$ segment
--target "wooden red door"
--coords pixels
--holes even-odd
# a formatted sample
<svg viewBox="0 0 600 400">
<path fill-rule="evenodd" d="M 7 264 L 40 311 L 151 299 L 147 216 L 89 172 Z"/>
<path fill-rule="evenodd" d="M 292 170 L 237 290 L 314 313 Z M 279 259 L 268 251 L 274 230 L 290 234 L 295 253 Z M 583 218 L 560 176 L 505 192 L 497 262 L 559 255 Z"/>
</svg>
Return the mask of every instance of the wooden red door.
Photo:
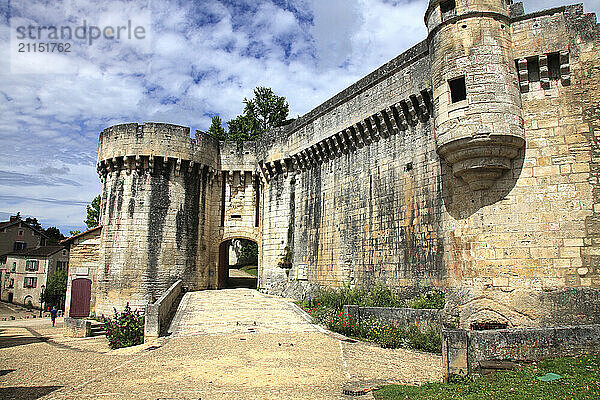
<svg viewBox="0 0 600 400">
<path fill-rule="evenodd" d="M 72 317 L 88 317 L 90 312 L 91 284 L 91 280 L 83 278 L 72 280 L 71 298 L 69 316 Z"/>
</svg>

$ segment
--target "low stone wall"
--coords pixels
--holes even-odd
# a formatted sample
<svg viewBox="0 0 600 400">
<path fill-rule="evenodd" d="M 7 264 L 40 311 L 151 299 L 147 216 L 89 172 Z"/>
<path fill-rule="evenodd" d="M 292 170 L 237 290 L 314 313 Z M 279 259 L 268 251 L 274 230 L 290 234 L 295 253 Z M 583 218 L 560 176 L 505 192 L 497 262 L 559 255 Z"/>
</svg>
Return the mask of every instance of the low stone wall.
<svg viewBox="0 0 600 400">
<path fill-rule="evenodd" d="M 91 336 L 91 326 L 92 322 L 89 320 L 72 318 L 70 317 L 65 317 L 64 320 L 63 331 L 63 335 L 67 337 L 82 338 Z"/>
<path fill-rule="evenodd" d="M 176 301 L 179 297 L 182 291 L 182 280 L 178 280 L 155 302 L 146 306 L 145 314 L 144 337 L 145 341 L 157 338 L 162 334 L 167 327 L 171 315 L 171 311 Z"/>
<path fill-rule="evenodd" d="M 385 307 L 361 307 L 353 305 L 344 305 L 343 311 L 356 321 L 375 319 L 395 325 L 415 325 L 420 328 L 435 327 L 442 327 L 442 310 L 432 309 L 389 308 Z"/>
<path fill-rule="evenodd" d="M 531 328 L 478 331 L 454 330 L 444 330 L 442 334 L 443 338 L 443 360 L 446 376 L 474 374 L 481 374 L 489 370 L 510 368 L 512 363 L 521 362 L 531 362 L 554 357 L 571 356 L 600 351 L 600 325 L 583 325 L 549 328 Z"/>
</svg>

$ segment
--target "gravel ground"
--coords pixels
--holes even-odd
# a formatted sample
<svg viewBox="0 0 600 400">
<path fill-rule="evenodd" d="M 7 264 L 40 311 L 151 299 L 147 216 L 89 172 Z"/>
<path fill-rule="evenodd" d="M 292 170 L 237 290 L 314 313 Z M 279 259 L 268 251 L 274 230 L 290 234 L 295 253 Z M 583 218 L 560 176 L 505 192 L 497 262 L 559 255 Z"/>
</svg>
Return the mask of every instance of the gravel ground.
<svg viewBox="0 0 600 400">
<path fill-rule="evenodd" d="M 438 356 L 406 350 L 387 350 L 362 342 L 350 343 L 309 323 L 305 316 L 290 301 L 262 295 L 253 290 L 239 290 L 187 294 L 179 310 L 179 322 L 172 327 L 174 334 L 153 346 L 143 345 L 128 349 L 110 350 L 104 337 L 80 339 L 62 337 L 60 318 L 55 329 L 48 320 L 28 320 L 0 322 L 0 399 L 6 399 L 203 399 L 336 399 L 351 398 L 342 394 L 345 389 L 354 390 L 389 383 L 417 384 L 441 379 L 441 360 Z"/>
</svg>

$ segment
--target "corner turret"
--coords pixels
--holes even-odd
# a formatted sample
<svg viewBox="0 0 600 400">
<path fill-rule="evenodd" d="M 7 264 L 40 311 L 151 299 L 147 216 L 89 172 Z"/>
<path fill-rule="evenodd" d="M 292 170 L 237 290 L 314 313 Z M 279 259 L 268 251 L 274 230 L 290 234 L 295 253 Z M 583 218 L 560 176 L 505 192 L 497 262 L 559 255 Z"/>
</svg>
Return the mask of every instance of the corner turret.
<svg viewBox="0 0 600 400">
<path fill-rule="evenodd" d="M 437 152 L 452 168 L 453 174 L 467 182 L 472 190 L 482 190 L 490 188 L 505 171 L 511 169 L 511 161 L 517 157 L 525 142 L 520 93 L 517 74 L 513 56 L 509 14 L 512 0 L 431 0 L 425 18 L 429 34 L 428 43 L 432 69 L 431 75 L 434 101 L 434 123 L 436 135 Z"/>
</svg>

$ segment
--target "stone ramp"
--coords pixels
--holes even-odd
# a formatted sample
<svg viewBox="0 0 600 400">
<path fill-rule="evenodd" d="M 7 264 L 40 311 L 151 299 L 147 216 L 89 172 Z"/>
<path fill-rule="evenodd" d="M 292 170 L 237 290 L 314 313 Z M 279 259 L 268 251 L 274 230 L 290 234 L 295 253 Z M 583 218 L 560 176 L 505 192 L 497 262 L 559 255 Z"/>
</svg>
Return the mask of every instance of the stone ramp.
<svg viewBox="0 0 600 400">
<path fill-rule="evenodd" d="M 318 332 L 323 331 L 318 327 L 310 323 L 310 319 L 290 301 L 281 298 L 265 295 L 251 289 L 225 289 L 227 290 L 190 292 L 185 294 L 169 329 L 169 333 L 176 336 L 213 335 L 255 333 L 291 333 Z"/>
</svg>

